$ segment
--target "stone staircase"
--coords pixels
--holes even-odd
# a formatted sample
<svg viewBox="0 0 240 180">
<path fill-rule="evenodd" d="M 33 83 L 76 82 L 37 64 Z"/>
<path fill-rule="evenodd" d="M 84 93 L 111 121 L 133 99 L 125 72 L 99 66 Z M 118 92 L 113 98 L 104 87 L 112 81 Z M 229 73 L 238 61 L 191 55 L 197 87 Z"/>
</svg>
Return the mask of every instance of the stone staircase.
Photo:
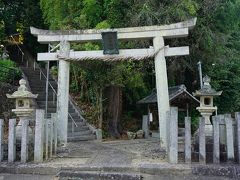
<svg viewBox="0 0 240 180">
<path fill-rule="evenodd" d="M 85 121 L 76 111 L 72 104 L 69 101 L 69 108 L 68 113 L 69 111 L 68 120 L 68 141 L 84 141 L 97 139 L 95 134 L 89 127 Z M 45 94 L 46 88 L 46 80 L 44 76 L 42 75 L 41 81 L 40 79 L 40 69 L 35 69 L 28 67 L 21 67 L 21 69 L 25 76 L 27 77 L 31 91 L 35 94 L 38 94 L 38 98 L 36 99 L 37 107 L 45 110 L 46 103 L 45 98 L 46 92 Z M 49 85 L 47 116 L 47 117 L 51 117 L 51 113 L 56 113 L 56 107 L 57 101 L 56 103 L 57 98 L 54 92 L 50 86 Z M 52 86 L 54 89 L 56 93 L 57 91 L 57 83 L 55 80 L 50 77 L 49 82 Z M 41 70 L 45 75 L 46 75 L 46 70 Z"/>
</svg>

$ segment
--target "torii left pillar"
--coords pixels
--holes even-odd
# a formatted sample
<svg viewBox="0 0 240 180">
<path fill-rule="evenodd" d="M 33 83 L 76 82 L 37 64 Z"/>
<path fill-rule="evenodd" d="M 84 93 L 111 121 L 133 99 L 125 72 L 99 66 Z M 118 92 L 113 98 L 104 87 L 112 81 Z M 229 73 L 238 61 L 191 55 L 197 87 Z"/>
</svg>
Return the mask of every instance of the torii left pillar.
<svg viewBox="0 0 240 180">
<path fill-rule="evenodd" d="M 59 138 L 61 146 L 65 146 L 67 145 L 67 141 L 68 121 L 68 114 L 69 94 L 69 80 L 70 64 L 66 59 L 62 60 L 60 58 L 59 62 L 58 75 L 58 88 L 57 97 L 58 95 L 57 102 L 57 106 L 58 124 L 58 130 Z M 67 41 L 61 41 L 60 44 L 60 50 L 59 55 L 65 57 L 69 57 L 70 49 L 70 43 Z"/>
</svg>

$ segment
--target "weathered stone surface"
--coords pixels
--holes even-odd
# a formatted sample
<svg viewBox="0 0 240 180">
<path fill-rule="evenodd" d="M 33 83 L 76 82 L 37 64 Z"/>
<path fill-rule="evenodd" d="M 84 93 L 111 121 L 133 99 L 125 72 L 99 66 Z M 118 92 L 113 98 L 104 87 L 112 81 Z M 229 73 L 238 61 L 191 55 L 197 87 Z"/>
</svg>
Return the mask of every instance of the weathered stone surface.
<svg viewBox="0 0 240 180">
<path fill-rule="evenodd" d="M 4 130 L 4 125 L 3 127 L 4 123 L 4 120 L 2 119 L 0 119 L 0 163 L 3 159 L 3 152 L 4 154 L 3 146 L 4 148 L 3 144 L 3 140 Z"/>
<path fill-rule="evenodd" d="M 199 166 L 195 167 L 192 169 L 192 173 L 199 176 L 204 176 L 208 175 L 215 176 L 222 176 L 232 178 L 236 177 L 235 176 L 235 168 L 230 166 L 229 168 L 229 166 L 225 167 L 217 166 L 213 167 L 215 166 L 210 166 L 204 165 L 206 166 Z"/>
<path fill-rule="evenodd" d="M 143 139 L 144 135 L 144 131 L 142 130 L 138 130 L 136 133 L 136 138 L 139 139 Z"/>
<path fill-rule="evenodd" d="M 167 143 L 167 123 L 166 119 L 167 113 L 170 109 L 169 101 L 168 84 L 167 75 L 166 62 L 164 53 L 164 49 L 160 50 L 160 49 L 164 47 L 164 41 L 163 37 L 159 36 L 153 39 L 153 43 L 155 51 L 155 52 L 160 51 L 156 54 L 155 58 L 155 62 L 156 82 L 157 95 L 158 109 L 159 125 L 160 133 L 160 137 L 161 143 L 162 141 L 161 147 L 167 148 L 168 144 Z"/>
<path fill-rule="evenodd" d="M 54 122 L 53 124 L 53 120 L 51 117 L 50 124 L 50 150 L 49 148 L 50 153 L 49 154 L 50 158 L 52 158 L 53 152 L 53 135 L 54 137 L 53 132 L 53 128 Z"/>
<path fill-rule="evenodd" d="M 236 136 L 237 151 L 237 156 L 239 164 L 240 162 L 240 112 L 236 112 L 238 113 L 235 113 L 236 123 L 236 132 L 237 138 Z"/>
<path fill-rule="evenodd" d="M 28 139 L 29 141 L 28 137 L 29 139 L 28 134 L 28 130 L 29 120 L 24 120 L 22 123 L 22 132 L 21 147 L 21 161 L 22 163 L 26 163 L 28 159 L 28 141 L 29 143 Z"/>
<path fill-rule="evenodd" d="M 136 133 L 128 131 L 127 133 L 128 139 L 135 139 L 136 137 Z"/>
<path fill-rule="evenodd" d="M 42 162 L 43 160 L 43 143 L 44 133 L 43 135 L 44 131 L 44 110 L 37 109 L 36 112 L 36 122 L 35 133 L 34 156 L 34 162 Z"/>
<path fill-rule="evenodd" d="M 58 126 L 57 115 L 56 113 L 52 113 L 51 116 L 51 118 L 53 122 L 53 136 L 54 146 L 53 144 L 54 148 L 54 151 L 53 152 L 55 156 L 57 152 L 58 135 L 57 137 Z"/>
<path fill-rule="evenodd" d="M 69 88 L 69 76 L 70 66 L 70 62 L 64 60 L 60 60 L 59 62 L 58 81 L 58 96 L 57 101 L 58 99 L 57 108 L 57 118 L 59 122 L 58 125 L 58 134 L 60 139 L 59 139 L 62 146 L 66 146 L 67 144 L 67 140 L 68 120 L 68 116 Z M 62 41 L 60 44 L 60 54 L 63 56 L 68 57 L 69 55 L 70 50 L 70 46 L 69 42 L 65 41 Z"/>
<path fill-rule="evenodd" d="M 158 35 L 162 35 L 163 37 L 170 38 L 179 37 L 183 36 L 184 37 L 188 35 L 188 29 L 192 29 L 195 26 L 197 18 L 194 18 L 187 21 L 168 25 L 157 26 L 137 27 L 111 29 L 111 31 L 117 31 L 118 33 L 118 39 L 130 39 L 149 38 L 153 38 Z M 50 31 L 46 30 L 38 29 L 31 27 L 31 33 L 36 36 L 38 36 L 38 41 L 42 43 L 57 42 L 58 42 L 64 39 L 70 41 L 82 41 L 86 42 L 87 41 L 91 41 L 102 40 L 101 32 L 106 30 L 97 30 L 91 29 L 87 30 L 83 30 L 59 31 Z"/>
<path fill-rule="evenodd" d="M 189 117 L 185 117 L 185 162 L 187 163 L 191 163 L 191 118 Z"/>
<path fill-rule="evenodd" d="M 49 155 L 49 123 L 50 119 L 44 119 L 44 123 L 45 135 L 44 134 L 45 138 L 45 160 L 47 160 Z"/>
<path fill-rule="evenodd" d="M 214 118 L 213 116 L 213 163 L 220 163 L 220 138 L 219 131 L 220 133 L 219 124 L 220 118 L 219 116 L 215 116 Z"/>
<path fill-rule="evenodd" d="M 169 152 L 167 152 L 169 158 L 169 162 L 172 163 L 177 163 L 178 161 L 178 108 L 176 107 L 171 107 L 170 112 L 170 116 L 169 127 L 168 132 L 169 130 Z"/>
<path fill-rule="evenodd" d="M 9 119 L 9 128 L 8 143 L 8 162 L 14 162 L 16 158 L 16 126 L 15 128 L 16 124 L 16 119 Z"/>
<path fill-rule="evenodd" d="M 75 179 L 73 178 L 82 179 L 91 179 L 108 180 L 141 180 L 142 178 L 142 176 L 141 175 L 137 175 L 132 173 L 133 174 L 128 173 L 110 172 L 93 171 L 89 172 L 85 171 L 61 171 L 58 175 L 58 176 L 61 180 L 70 179 Z"/>
<path fill-rule="evenodd" d="M 200 117 L 199 120 L 199 162 L 202 163 L 206 163 L 206 144 L 205 129 L 205 121 L 204 117 Z"/>
<path fill-rule="evenodd" d="M 228 115 L 225 115 L 226 132 L 227 151 L 227 155 L 228 161 L 233 162 L 234 160 L 234 148 L 233 133 L 233 126 L 232 119 L 230 114 L 226 114 Z"/>
<path fill-rule="evenodd" d="M 142 122 L 142 129 L 144 132 L 144 137 L 147 138 L 149 137 L 149 119 L 148 115 L 143 115 Z"/>
</svg>

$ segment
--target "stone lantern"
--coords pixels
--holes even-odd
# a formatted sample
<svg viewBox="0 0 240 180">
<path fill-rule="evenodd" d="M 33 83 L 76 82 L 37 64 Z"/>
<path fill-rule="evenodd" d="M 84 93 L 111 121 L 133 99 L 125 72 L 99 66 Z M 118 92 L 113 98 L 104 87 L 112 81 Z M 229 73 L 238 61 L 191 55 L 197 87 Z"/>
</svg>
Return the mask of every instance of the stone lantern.
<svg viewBox="0 0 240 180">
<path fill-rule="evenodd" d="M 33 94 L 30 92 L 28 90 L 26 86 L 26 81 L 23 79 L 22 78 L 19 82 L 20 86 L 17 91 L 15 91 L 12 95 L 8 94 L 7 93 L 7 97 L 12 99 L 16 99 L 16 109 L 13 109 L 12 112 L 14 112 L 20 119 L 20 120 L 25 118 L 23 117 L 30 117 L 32 114 L 34 110 L 31 106 L 32 102 L 31 104 L 32 99 L 38 98 L 37 97 L 38 95 Z"/>
<path fill-rule="evenodd" d="M 31 140 L 32 133 L 31 129 L 28 125 L 34 110 L 31 106 L 32 102 L 33 99 L 37 98 L 38 95 L 33 94 L 29 92 L 26 86 L 26 81 L 22 78 L 19 82 L 20 85 L 17 91 L 15 91 L 12 95 L 8 94 L 6 94 L 8 98 L 15 99 L 16 101 L 16 108 L 12 110 L 20 120 L 17 127 L 16 128 L 16 138 L 15 140 L 15 135 L 14 131 L 11 135 L 13 141 L 20 140 L 21 140 L 21 162 L 25 163 L 28 159 L 28 142 L 30 138 Z M 15 118 L 10 120 L 9 128 L 15 128 L 14 127 L 16 122 Z M 8 161 L 12 162 L 15 159 L 16 155 L 14 150 L 13 152 L 11 152 L 10 151 L 12 159 Z M 13 127 L 12 126 L 10 127 L 10 124 L 13 124 Z"/>
<path fill-rule="evenodd" d="M 204 117 L 205 121 L 205 128 L 206 136 L 212 136 L 212 126 L 210 120 L 210 116 L 211 116 L 213 112 L 217 111 L 217 107 L 213 105 L 213 97 L 216 96 L 220 96 L 222 93 L 222 91 L 217 91 L 212 88 L 210 84 L 211 79 L 207 76 L 206 75 L 203 79 L 203 87 L 199 90 L 192 94 L 197 97 L 200 97 L 200 107 L 195 108 L 201 113 L 202 117 Z"/>
</svg>

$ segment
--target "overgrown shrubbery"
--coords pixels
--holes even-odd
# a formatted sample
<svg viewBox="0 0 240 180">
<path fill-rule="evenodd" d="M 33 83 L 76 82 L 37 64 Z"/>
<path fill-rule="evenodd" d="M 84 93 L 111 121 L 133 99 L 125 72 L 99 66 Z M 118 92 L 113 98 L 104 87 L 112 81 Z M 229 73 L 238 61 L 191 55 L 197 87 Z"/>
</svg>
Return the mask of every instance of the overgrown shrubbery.
<svg viewBox="0 0 240 180">
<path fill-rule="evenodd" d="M 21 72 L 19 68 L 17 66 L 16 68 L 16 63 L 10 60 L 0 60 L 0 82 L 10 83 L 14 83 L 21 78 Z"/>
</svg>

